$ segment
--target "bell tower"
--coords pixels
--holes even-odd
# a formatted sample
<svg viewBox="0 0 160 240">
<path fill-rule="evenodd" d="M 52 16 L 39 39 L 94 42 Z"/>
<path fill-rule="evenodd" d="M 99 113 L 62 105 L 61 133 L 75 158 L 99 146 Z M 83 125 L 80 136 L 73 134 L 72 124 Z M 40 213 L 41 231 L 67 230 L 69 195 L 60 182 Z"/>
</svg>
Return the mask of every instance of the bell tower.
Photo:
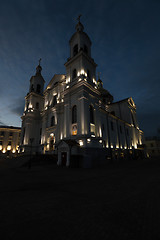
<svg viewBox="0 0 160 240">
<path fill-rule="evenodd" d="M 25 105 L 24 112 L 22 117 L 22 124 L 21 145 L 21 150 L 25 151 L 26 152 L 30 151 L 30 147 L 32 146 L 32 150 L 35 152 L 39 152 L 40 151 L 41 137 L 41 113 L 43 109 L 44 103 L 44 95 L 43 97 L 44 85 L 45 81 L 41 74 L 42 68 L 40 64 L 41 60 L 40 58 L 38 66 L 36 68 L 36 73 L 35 75 L 31 77 L 30 82 L 29 92 L 27 94 L 25 98 Z"/>
<path fill-rule="evenodd" d="M 84 77 L 86 77 L 88 81 L 95 83 L 96 77 L 96 68 L 97 64 L 94 61 L 91 56 L 91 46 L 92 44 L 90 39 L 86 33 L 84 31 L 84 27 L 80 20 L 81 15 L 77 18 L 78 22 L 75 27 L 76 31 L 72 36 L 69 42 L 70 48 L 70 56 L 65 64 L 66 70 L 66 83 L 71 83 L 80 78 L 81 79 Z"/>
<path fill-rule="evenodd" d="M 92 131 L 90 129 L 90 116 L 89 116 L 91 105 L 90 107 L 90 103 L 94 106 L 95 100 L 99 93 L 97 89 L 96 74 L 96 69 L 97 65 L 92 57 L 91 51 L 91 47 L 92 43 L 88 35 L 84 31 L 84 27 L 80 20 L 80 15 L 77 20 L 79 20 L 75 27 L 76 31 L 71 37 L 69 41 L 70 55 L 65 64 L 66 70 L 66 89 L 64 99 L 66 103 L 65 108 L 65 121 L 64 130 L 66 138 L 71 138 L 76 139 L 76 138 L 89 136 Z M 93 110 L 94 113 L 94 107 Z"/>
</svg>

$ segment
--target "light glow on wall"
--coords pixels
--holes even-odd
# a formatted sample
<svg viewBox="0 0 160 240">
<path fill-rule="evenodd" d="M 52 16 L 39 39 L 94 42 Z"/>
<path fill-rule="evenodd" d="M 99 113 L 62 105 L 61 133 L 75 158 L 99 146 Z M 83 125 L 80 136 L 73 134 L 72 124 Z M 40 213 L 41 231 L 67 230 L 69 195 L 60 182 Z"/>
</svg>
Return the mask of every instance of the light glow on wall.
<svg viewBox="0 0 160 240">
<path fill-rule="evenodd" d="M 82 146 L 83 146 L 83 141 L 81 140 L 79 140 L 79 145 Z"/>
<path fill-rule="evenodd" d="M 66 80 L 66 84 L 70 82 L 70 78 L 69 76 Z"/>
<path fill-rule="evenodd" d="M 29 109 L 32 109 L 33 107 L 31 103 L 29 103 Z"/>
<path fill-rule="evenodd" d="M 99 140 L 99 143 L 102 143 L 102 140 Z"/>
<path fill-rule="evenodd" d="M 7 146 L 7 150 L 11 150 L 11 146 Z"/>
<path fill-rule="evenodd" d="M 5 153 L 6 153 L 6 150 L 4 148 L 2 152 Z"/>
<path fill-rule="evenodd" d="M 93 82 L 96 86 L 97 84 L 97 80 L 96 82 L 95 78 L 93 78 Z"/>
<path fill-rule="evenodd" d="M 81 69 L 81 70 L 80 74 L 83 75 L 85 74 L 84 69 Z"/>
<path fill-rule="evenodd" d="M 134 148 L 137 149 L 137 144 L 134 144 Z"/>
<path fill-rule="evenodd" d="M 60 138 L 62 141 L 63 137 L 63 134 L 61 133 Z"/>
<path fill-rule="evenodd" d="M 100 126 L 99 130 L 99 134 L 101 138 L 102 136 L 102 131 Z"/>
<path fill-rule="evenodd" d="M 13 148 L 12 153 L 15 153 L 17 151 L 14 149 Z"/>
<path fill-rule="evenodd" d="M 2 145 L 0 145 L 0 150 L 2 150 Z"/>
<path fill-rule="evenodd" d="M 87 140 L 87 143 L 90 143 L 91 141 L 91 139 L 89 137 Z"/>
</svg>

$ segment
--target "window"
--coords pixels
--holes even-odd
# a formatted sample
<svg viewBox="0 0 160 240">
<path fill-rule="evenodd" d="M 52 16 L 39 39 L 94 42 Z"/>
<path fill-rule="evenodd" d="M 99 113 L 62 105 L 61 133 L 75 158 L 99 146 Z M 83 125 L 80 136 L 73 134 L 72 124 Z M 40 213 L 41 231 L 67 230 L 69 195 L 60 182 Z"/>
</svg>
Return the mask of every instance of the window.
<svg viewBox="0 0 160 240">
<path fill-rule="evenodd" d="M 52 105 L 53 108 L 57 103 L 57 96 L 56 94 L 53 98 Z"/>
<path fill-rule="evenodd" d="M 13 133 L 11 132 L 10 131 L 9 136 L 13 136 Z"/>
<path fill-rule="evenodd" d="M 41 85 L 39 84 L 37 84 L 37 88 L 36 92 L 39 93 L 40 93 L 41 89 Z"/>
<path fill-rule="evenodd" d="M 114 126 L 112 120 L 111 123 L 111 130 L 114 131 Z"/>
<path fill-rule="evenodd" d="M 1 136 L 4 136 L 4 131 L 2 131 L 1 134 Z"/>
<path fill-rule="evenodd" d="M 92 106 L 90 104 L 89 108 L 90 116 L 90 123 L 94 124 L 94 110 Z"/>
<path fill-rule="evenodd" d="M 55 124 L 55 116 L 52 116 L 51 119 L 51 126 L 54 126 Z"/>
<path fill-rule="evenodd" d="M 77 123 L 77 106 L 75 104 L 72 108 L 72 124 L 75 123 Z"/>
<path fill-rule="evenodd" d="M 9 140 L 8 145 L 11 146 L 11 141 L 10 142 Z"/>
<path fill-rule="evenodd" d="M 75 68 L 72 73 L 72 79 L 76 78 L 77 76 L 77 72 Z"/>
<path fill-rule="evenodd" d="M 0 141 L 0 145 L 3 145 L 3 141 Z"/>
<path fill-rule="evenodd" d="M 78 44 L 76 44 L 73 48 L 73 56 L 75 56 L 78 52 Z"/>
<path fill-rule="evenodd" d="M 33 90 L 34 92 L 34 88 L 33 83 L 30 88 L 31 93 Z"/>
<path fill-rule="evenodd" d="M 25 131 L 25 126 L 23 130 L 22 140 L 22 144 L 24 144 Z"/>
<path fill-rule="evenodd" d="M 88 53 L 88 49 L 86 45 L 84 45 L 84 51 L 87 55 Z"/>
<path fill-rule="evenodd" d="M 36 102 L 36 109 L 39 109 L 39 102 Z"/>
<path fill-rule="evenodd" d="M 87 68 L 87 77 L 90 78 L 90 72 Z"/>
</svg>

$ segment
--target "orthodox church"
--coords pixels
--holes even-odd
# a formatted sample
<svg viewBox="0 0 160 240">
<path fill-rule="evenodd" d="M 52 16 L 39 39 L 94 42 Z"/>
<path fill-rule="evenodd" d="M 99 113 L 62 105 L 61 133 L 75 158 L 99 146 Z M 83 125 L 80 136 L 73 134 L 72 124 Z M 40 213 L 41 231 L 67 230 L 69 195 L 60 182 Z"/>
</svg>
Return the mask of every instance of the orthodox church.
<svg viewBox="0 0 160 240">
<path fill-rule="evenodd" d="M 96 67 L 97 65 L 91 55 L 91 41 L 89 37 L 84 31 L 84 27 L 79 19 L 76 26 L 76 30 L 70 39 L 69 43 L 70 51 L 70 55 L 65 64 L 66 74 L 55 74 L 44 91 L 45 80 L 41 74 L 42 68 L 40 62 L 36 69 L 36 74 L 31 77 L 29 91 L 25 98 L 25 106 L 22 118 L 22 128 L 20 146 L 20 151 L 26 153 L 33 152 L 31 153 L 58 154 L 58 159 L 57 164 L 68 166 L 76 164 L 83 167 L 90 167 L 106 161 L 111 158 L 122 158 L 140 154 L 142 151 L 143 133 L 139 128 L 136 116 L 136 105 L 131 97 L 117 102 L 113 102 L 113 97 L 107 90 L 103 88 L 103 83 L 101 79 L 96 80 Z"/>
</svg>

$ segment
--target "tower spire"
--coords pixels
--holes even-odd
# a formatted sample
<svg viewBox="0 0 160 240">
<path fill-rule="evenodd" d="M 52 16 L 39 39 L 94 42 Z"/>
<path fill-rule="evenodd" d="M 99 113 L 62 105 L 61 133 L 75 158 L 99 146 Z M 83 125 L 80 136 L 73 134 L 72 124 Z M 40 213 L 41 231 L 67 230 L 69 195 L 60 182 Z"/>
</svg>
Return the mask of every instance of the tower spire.
<svg viewBox="0 0 160 240">
<path fill-rule="evenodd" d="M 80 32 L 84 30 L 84 26 L 83 25 L 80 21 L 80 19 L 82 15 L 80 14 L 77 19 L 78 23 L 77 22 L 76 28 L 77 32 Z"/>
<path fill-rule="evenodd" d="M 42 68 L 40 64 L 41 64 L 41 60 L 42 60 L 40 57 L 39 62 L 39 63 L 37 67 L 36 68 L 36 74 L 41 74 Z"/>
<path fill-rule="evenodd" d="M 39 62 L 39 67 L 41 63 L 41 61 L 42 59 L 40 57 Z"/>
<path fill-rule="evenodd" d="M 77 19 L 80 24 L 80 19 L 82 15 L 80 14 Z"/>
</svg>

